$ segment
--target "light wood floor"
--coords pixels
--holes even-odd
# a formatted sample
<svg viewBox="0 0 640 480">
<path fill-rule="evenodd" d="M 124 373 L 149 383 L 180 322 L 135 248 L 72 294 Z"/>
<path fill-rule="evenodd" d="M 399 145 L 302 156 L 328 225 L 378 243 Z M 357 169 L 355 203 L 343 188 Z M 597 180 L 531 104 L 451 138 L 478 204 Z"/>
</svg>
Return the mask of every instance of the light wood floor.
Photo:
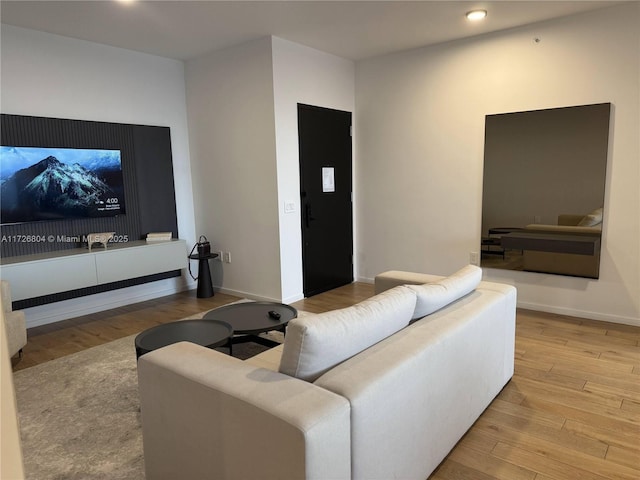
<svg viewBox="0 0 640 480">
<path fill-rule="evenodd" d="M 640 479 L 640 328 L 530 311 L 520 310 L 517 314 L 515 374 L 513 378 L 430 478 L 454 480 L 567 480 Z M 32 329 L 22 358 L 13 367 L 17 370 L 139 332 L 151 326 L 181 318 L 237 300 L 234 296 L 218 294 L 209 299 L 198 299 L 192 291 Z M 351 305 L 373 295 L 373 285 L 357 283 L 292 304 L 298 309 L 316 313 Z"/>
</svg>

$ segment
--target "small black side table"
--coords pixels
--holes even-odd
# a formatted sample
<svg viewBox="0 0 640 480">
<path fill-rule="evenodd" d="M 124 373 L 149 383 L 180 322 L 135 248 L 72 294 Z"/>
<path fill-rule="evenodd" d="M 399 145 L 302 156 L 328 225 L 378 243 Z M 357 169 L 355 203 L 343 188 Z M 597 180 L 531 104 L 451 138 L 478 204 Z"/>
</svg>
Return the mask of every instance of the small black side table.
<svg viewBox="0 0 640 480">
<path fill-rule="evenodd" d="M 231 340 L 233 333 L 232 327 L 227 323 L 219 321 L 193 319 L 191 320 L 183 320 L 159 325 L 150 328 L 137 335 L 135 339 L 136 357 L 137 358 L 146 353 L 180 341 L 186 341 L 211 348 L 218 346 L 224 346 L 229 348 L 229 354 L 232 355 L 232 344 Z"/>
<path fill-rule="evenodd" d="M 196 253 L 188 256 L 189 259 L 194 260 L 198 260 L 198 273 L 197 294 L 197 298 L 208 298 L 214 296 L 214 294 L 208 260 L 218 257 L 218 253 L 213 253 L 202 255 Z"/>
</svg>

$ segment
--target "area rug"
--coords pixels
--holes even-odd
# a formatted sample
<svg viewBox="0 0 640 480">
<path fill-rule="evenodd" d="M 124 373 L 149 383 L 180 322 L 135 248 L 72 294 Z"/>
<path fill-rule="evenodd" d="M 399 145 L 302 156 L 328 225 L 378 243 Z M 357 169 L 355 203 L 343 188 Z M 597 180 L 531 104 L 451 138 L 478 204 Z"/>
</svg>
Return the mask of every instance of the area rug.
<svg viewBox="0 0 640 480">
<path fill-rule="evenodd" d="M 90 479 L 129 480 L 144 479 L 144 469 L 134 339 L 134 335 L 16 372 L 14 376 L 26 476 L 27 480 L 55 480 Z M 247 359 L 267 348 L 253 343 L 234 344 L 234 356 Z M 200 318 L 204 312 L 188 318 Z M 277 334 L 269 334 L 272 339 L 278 339 Z"/>
</svg>

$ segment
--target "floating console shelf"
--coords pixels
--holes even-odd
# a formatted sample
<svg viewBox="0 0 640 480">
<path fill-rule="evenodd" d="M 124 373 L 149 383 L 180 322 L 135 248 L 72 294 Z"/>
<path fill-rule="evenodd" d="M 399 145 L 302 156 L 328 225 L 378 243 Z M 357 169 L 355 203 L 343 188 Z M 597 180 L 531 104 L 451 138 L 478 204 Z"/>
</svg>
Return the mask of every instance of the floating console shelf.
<svg viewBox="0 0 640 480">
<path fill-rule="evenodd" d="M 14 302 L 118 282 L 182 269 L 187 267 L 187 255 L 186 240 L 174 240 L 158 242 L 135 241 L 119 244 L 109 244 L 108 249 L 94 249 L 90 251 L 84 248 L 39 254 L 1 258 L 0 277 L 10 282 Z"/>
</svg>

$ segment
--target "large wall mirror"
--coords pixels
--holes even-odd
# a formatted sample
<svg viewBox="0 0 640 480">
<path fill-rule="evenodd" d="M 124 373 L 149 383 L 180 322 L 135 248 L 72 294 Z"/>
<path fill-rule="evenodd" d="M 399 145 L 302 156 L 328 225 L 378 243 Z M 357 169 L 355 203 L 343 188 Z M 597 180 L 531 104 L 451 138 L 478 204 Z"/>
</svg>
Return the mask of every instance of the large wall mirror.
<svg viewBox="0 0 640 480">
<path fill-rule="evenodd" d="M 599 276 L 600 253 L 611 103 L 603 103 L 523 112 L 486 115 L 482 215 L 481 266 L 486 267 L 595 278 Z"/>
</svg>

